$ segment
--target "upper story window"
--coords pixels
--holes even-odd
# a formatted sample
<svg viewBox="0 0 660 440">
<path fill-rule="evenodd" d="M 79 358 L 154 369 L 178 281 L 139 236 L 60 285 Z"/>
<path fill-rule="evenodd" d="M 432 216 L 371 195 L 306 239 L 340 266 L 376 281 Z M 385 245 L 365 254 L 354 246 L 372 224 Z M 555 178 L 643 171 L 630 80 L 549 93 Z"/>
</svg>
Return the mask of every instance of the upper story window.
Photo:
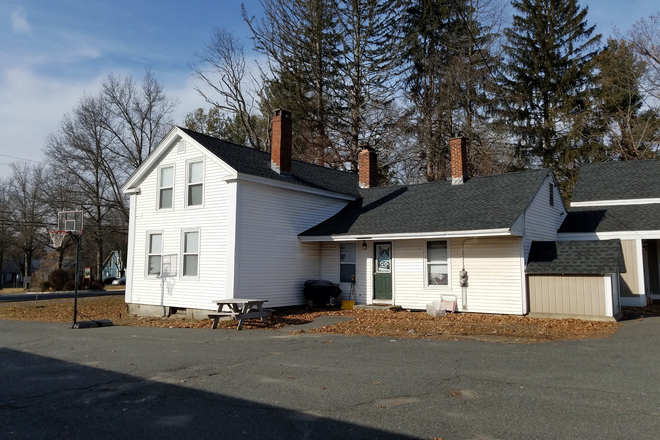
<svg viewBox="0 0 660 440">
<path fill-rule="evenodd" d="M 183 231 L 183 268 L 182 272 L 183 276 L 198 276 L 199 250 L 199 231 Z"/>
<path fill-rule="evenodd" d="M 446 240 L 441 241 L 431 241 L 427 242 L 426 262 L 427 270 L 427 286 L 444 285 L 448 285 L 448 245 Z"/>
<path fill-rule="evenodd" d="M 353 281 L 356 273 L 356 243 L 342 243 L 340 246 L 340 282 L 344 282 L 349 283 Z"/>
<path fill-rule="evenodd" d="M 549 202 L 550 206 L 554 207 L 554 187 L 553 183 L 549 183 Z"/>
<path fill-rule="evenodd" d="M 159 188 L 158 199 L 158 209 L 171 209 L 173 204 L 173 193 L 174 171 L 174 166 L 169 166 L 167 167 L 163 167 L 159 169 L 159 177 L 158 181 Z"/>
<path fill-rule="evenodd" d="M 203 188 L 204 162 L 202 161 L 188 163 L 187 190 L 187 206 L 195 206 L 202 205 L 203 199 Z"/>
<path fill-rule="evenodd" d="M 161 267 L 162 245 L 162 233 L 149 233 L 148 236 L 148 246 L 147 269 L 147 275 L 155 275 L 157 276 L 161 274 Z"/>
</svg>

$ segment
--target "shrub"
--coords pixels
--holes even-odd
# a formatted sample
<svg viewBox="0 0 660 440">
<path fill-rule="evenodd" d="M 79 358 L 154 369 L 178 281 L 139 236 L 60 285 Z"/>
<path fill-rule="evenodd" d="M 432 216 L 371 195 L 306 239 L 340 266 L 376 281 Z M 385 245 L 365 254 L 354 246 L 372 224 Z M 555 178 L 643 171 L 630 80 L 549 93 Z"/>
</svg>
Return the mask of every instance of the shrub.
<svg viewBox="0 0 660 440">
<path fill-rule="evenodd" d="M 73 279 L 69 279 L 71 280 L 67 280 L 63 285 L 62 290 L 71 291 L 73 291 L 75 288 L 75 283 Z"/>
<path fill-rule="evenodd" d="M 103 290 L 104 286 L 102 283 L 94 280 L 93 279 L 90 283 L 88 290 Z"/>
<path fill-rule="evenodd" d="M 68 281 L 72 281 L 73 276 L 72 272 L 64 269 L 55 269 L 49 276 L 49 281 L 53 289 L 57 291 L 65 289 L 65 285 Z"/>
<path fill-rule="evenodd" d="M 50 291 L 52 288 L 51 283 L 48 281 L 42 281 L 40 285 L 40 290 L 43 292 Z"/>
</svg>

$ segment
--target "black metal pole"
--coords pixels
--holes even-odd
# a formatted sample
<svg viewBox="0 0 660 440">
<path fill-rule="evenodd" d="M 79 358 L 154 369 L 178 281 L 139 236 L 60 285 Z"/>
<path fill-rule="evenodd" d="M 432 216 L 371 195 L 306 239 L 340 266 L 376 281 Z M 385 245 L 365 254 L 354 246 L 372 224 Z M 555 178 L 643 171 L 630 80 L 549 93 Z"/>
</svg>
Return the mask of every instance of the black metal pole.
<svg viewBox="0 0 660 440">
<path fill-rule="evenodd" d="M 74 240 L 76 244 L 76 260 L 74 278 L 74 300 L 73 323 L 73 327 L 75 327 L 77 323 L 77 310 L 78 288 L 78 281 L 79 261 L 80 241 L 80 237 L 75 235 L 76 234 L 71 234 L 71 236 Z"/>
</svg>

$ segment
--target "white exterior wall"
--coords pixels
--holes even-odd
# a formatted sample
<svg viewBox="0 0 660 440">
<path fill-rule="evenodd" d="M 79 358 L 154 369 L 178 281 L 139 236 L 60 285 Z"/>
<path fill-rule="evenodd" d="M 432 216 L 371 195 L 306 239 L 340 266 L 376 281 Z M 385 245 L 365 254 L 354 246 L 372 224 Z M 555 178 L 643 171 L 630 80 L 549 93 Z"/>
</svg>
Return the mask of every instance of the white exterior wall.
<svg viewBox="0 0 660 440">
<path fill-rule="evenodd" d="M 247 182 L 240 182 L 238 194 L 238 207 L 235 271 L 234 297 L 268 299 L 267 307 L 275 307 L 304 304 L 303 285 L 306 280 L 321 278 L 321 246 L 316 242 L 299 242 L 298 234 L 327 219 L 343 208 L 349 202 L 340 199 Z M 329 270 L 336 270 L 338 279 L 338 259 L 336 267 L 332 266 Z"/>
<path fill-rule="evenodd" d="M 566 213 L 559 189 L 554 183 L 554 179 L 549 176 L 546 178 L 524 214 L 524 228 L 525 262 L 527 262 L 532 241 L 553 241 L 557 240 L 557 231 L 566 217 Z M 550 206 L 550 183 L 553 183 L 554 202 L 554 206 Z"/>
<path fill-rule="evenodd" d="M 204 170 L 203 205 L 199 207 L 184 207 L 186 161 L 205 158 L 203 154 L 188 143 L 185 153 L 178 153 L 175 145 L 161 162 L 160 166 L 175 165 L 173 207 L 169 210 L 157 210 L 157 189 L 158 168 L 154 169 L 140 185 L 140 194 L 136 195 L 131 214 L 134 218 L 134 245 L 129 251 L 126 301 L 130 303 L 187 308 L 210 309 L 216 308 L 212 301 L 225 297 L 227 263 L 228 219 L 234 215 L 234 207 L 228 205 L 231 185 L 225 181 L 230 175 L 210 159 L 206 158 Z M 168 256 L 175 261 L 174 273 L 168 276 L 156 277 L 146 275 L 147 253 L 147 233 L 160 231 L 163 235 L 163 260 Z M 198 228 L 200 232 L 199 263 L 199 277 L 181 277 L 182 233 L 184 229 Z"/>
<path fill-rule="evenodd" d="M 462 267 L 461 248 L 465 246 L 465 267 L 469 276 L 467 292 L 467 312 L 514 314 L 524 314 L 522 260 L 520 253 L 520 239 L 516 237 L 505 237 L 501 238 L 454 238 L 449 241 L 449 286 L 426 286 L 425 273 L 425 255 L 426 240 L 397 240 L 392 242 L 393 304 L 412 309 L 425 309 L 426 305 L 434 300 L 439 300 L 442 293 L 456 296 L 459 310 L 462 304 L 462 290 L 459 285 L 458 274 Z M 361 242 L 358 242 L 358 261 L 355 298 L 357 304 L 371 304 L 373 296 L 372 288 L 373 270 L 373 244 L 368 242 L 367 250 L 361 250 Z M 325 241 L 321 246 L 321 278 L 339 283 L 339 243 Z M 343 292 L 340 298 L 346 300 L 350 284 L 341 284 Z"/>
</svg>

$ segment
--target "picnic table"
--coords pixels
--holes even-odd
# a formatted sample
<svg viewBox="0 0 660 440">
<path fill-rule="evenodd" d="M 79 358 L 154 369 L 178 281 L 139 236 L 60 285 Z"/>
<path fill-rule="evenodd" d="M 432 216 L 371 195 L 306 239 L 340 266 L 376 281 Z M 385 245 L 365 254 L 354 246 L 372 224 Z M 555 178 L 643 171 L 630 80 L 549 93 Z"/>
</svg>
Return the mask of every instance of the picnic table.
<svg viewBox="0 0 660 440">
<path fill-rule="evenodd" d="M 273 315 L 271 311 L 263 309 L 263 304 L 269 300 L 261 299 L 246 299 L 233 298 L 213 301 L 219 306 L 217 312 L 208 314 L 208 318 L 214 318 L 213 329 L 216 329 L 220 318 L 223 317 L 231 317 L 235 320 L 239 320 L 237 330 L 242 330 L 244 319 L 260 318 L 264 324 L 267 322 L 267 317 Z M 226 306 L 228 310 L 224 310 Z"/>
</svg>

